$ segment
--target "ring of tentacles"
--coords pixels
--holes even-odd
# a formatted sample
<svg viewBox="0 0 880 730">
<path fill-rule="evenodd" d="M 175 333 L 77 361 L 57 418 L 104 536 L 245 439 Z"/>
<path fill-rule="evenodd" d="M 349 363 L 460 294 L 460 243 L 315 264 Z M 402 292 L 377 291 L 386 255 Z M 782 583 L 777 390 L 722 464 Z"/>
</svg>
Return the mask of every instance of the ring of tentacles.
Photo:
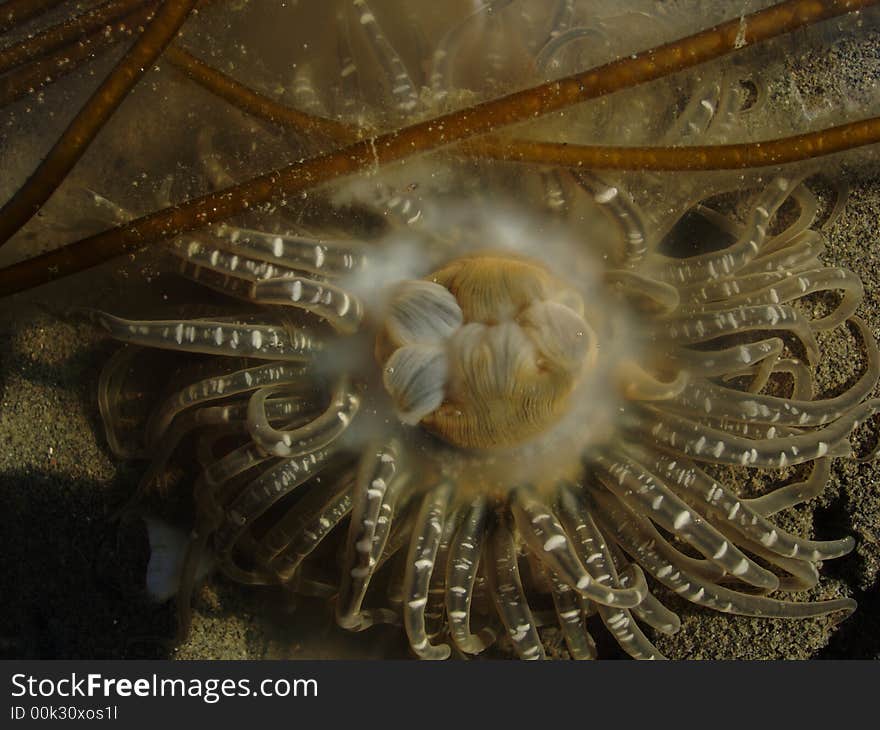
<svg viewBox="0 0 880 730">
<path fill-rule="evenodd" d="M 819 495 L 828 479 L 830 458 L 852 456 L 849 436 L 880 407 L 868 397 L 880 374 L 880 356 L 871 334 L 854 313 L 864 293 L 857 276 L 821 263 L 822 235 L 812 228 L 817 202 L 798 180 L 777 177 L 753 192 L 745 215 L 737 219 L 701 205 L 693 209 L 715 233 L 703 252 L 684 256 L 662 251 L 663 238 L 623 188 L 586 174 L 520 167 L 517 178 L 447 159 L 438 183 L 421 173 L 417 192 L 372 177 L 339 193 L 386 221 L 379 233 L 281 231 L 228 224 L 177 239 L 170 247 L 183 275 L 226 296 L 223 316 L 146 322 L 93 312 L 94 321 L 128 345 L 112 359 L 101 379 L 100 403 L 110 444 L 121 456 L 149 455 L 153 461 L 142 483 L 146 490 L 194 450 L 195 527 L 179 580 L 179 599 L 185 608 L 208 555 L 221 572 L 246 584 L 277 584 L 332 600 L 339 625 L 357 631 L 379 623 L 403 624 L 412 651 L 421 658 L 476 655 L 500 641 L 525 660 L 545 657 L 542 627 L 556 626 L 574 659 L 597 655 L 587 623 L 596 613 L 623 650 L 635 658 L 661 658 L 642 627 L 675 633 L 680 619 L 655 596 L 656 587 L 711 610 L 744 615 L 801 618 L 853 611 L 849 598 L 800 603 L 767 594 L 809 589 L 818 583 L 817 563 L 850 552 L 854 540 L 814 541 L 789 533 L 771 521 L 774 513 Z M 391 47 L 365 1 L 355 0 L 351 24 L 389 75 L 387 104 L 402 118 L 443 99 L 454 87 L 448 52 L 434 52 L 427 94 Z M 840 395 L 815 401 L 811 368 L 820 358 L 816 332 L 846 326 L 859 336 L 868 355 L 863 374 Z M 741 498 L 719 468 L 783 470 L 812 465 L 805 478 L 755 498 Z M 689 104 L 672 126 L 687 133 L 718 123 L 724 89 Z M 561 11 L 549 41 L 535 50 L 536 66 L 545 67 L 583 32 Z M 130 418 L 125 409 L 155 400 L 162 389 L 145 390 L 136 370 L 173 373 L 172 385 L 146 418 Z M 798 302 L 821 292 L 842 292 L 835 306 L 813 319 Z M 331 114 L 353 97 L 324 100 L 303 80 L 302 94 Z M 357 90 L 356 65 L 342 57 L 340 77 Z M 614 236 L 592 239 L 590 224 L 610 219 Z M 776 213 L 787 201 L 799 213 L 785 222 Z"/>
</svg>

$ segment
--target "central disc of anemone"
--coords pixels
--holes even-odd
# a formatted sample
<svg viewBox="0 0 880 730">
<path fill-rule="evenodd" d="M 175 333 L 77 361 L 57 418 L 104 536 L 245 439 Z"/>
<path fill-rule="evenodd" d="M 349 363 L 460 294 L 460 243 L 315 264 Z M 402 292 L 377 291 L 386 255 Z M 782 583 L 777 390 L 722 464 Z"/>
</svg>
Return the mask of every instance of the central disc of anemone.
<svg viewBox="0 0 880 730">
<path fill-rule="evenodd" d="M 519 444 L 551 428 L 565 412 L 570 395 L 596 358 L 596 337 L 584 317 L 583 300 L 579 293 L 535 260 L 503 254 L 486 254 L 457 258 L 423 280 L 404 281 L 394 290 L 376 344 L 376 357 L 383 366 L 383 383 L 402 422 L 420 425 L 452 445 L 472 449 L 487 449 Z"/>
</svg>

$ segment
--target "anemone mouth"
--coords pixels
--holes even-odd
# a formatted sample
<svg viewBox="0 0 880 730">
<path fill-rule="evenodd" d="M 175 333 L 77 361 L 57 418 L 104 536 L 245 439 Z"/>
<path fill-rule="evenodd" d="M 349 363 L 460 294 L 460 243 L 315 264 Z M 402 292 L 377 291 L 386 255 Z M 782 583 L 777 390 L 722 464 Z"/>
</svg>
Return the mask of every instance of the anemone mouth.
<svg viewBox="0 0 880 730">
<path fill-rule="evenodd" d="M 452 445 L 475 449 L 513 446 L 552 427 L 567 408 L 566 401 L 596 358 L 596 334 L 584 318 L 584 305 L 579 293 L 553 275 L 537 261 L 497 254 L 483 254 L 454 260 L 422 281 L 403 282 L 393 296 L 376 345 L 376 355 L 383 368 L 383 382 L 403 423 L 420 424 Z"/>
</svg>

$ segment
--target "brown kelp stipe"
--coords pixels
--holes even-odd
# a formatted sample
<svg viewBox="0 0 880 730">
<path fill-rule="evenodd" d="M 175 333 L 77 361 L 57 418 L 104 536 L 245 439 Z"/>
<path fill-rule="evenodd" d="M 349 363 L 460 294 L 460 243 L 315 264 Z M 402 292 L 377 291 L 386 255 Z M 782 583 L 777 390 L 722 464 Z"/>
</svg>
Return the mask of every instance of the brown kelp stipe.
<svg viewBox="0 0 880 730">
<path fill-rule="evenodd" d="M 54 192 L 137 82 L 150 68 L 195 7 L 197 0 L 166 0 L 150 24 L 85 105 L 29 179 L 6 204 L 0 212 L 0 246 L 4 243 L 30 219 Z"/>
<path fill-rule="evenodd" d="M 345 148 L 276 170 L 223 190 L 157 212 L 0 271 L 0 295 L 11 294 L 95 266 L 129 250 L 224 219 L 257 205 L 343 176 L 471 138 L 517 122 L 524 121 L 713 60 L 738 49 L 837 16 L 877 4 L 878 0 L 834 0 L 820 4 L 812 0 L 790 0 L 764 10 L 732 20 L 685 38 L 564 78 L 353 144 Z M 9 226 L 4 212 L 0 230 Z"/>
<path fill-rule="evenodd" d="M 251 89 L 225 74 L 210 66 L 178 46 L 169 46 L 162 57 L 188 77 L 217 96 L 243 111 L 261 119 L 305 135 L 314 135 L 338 142 L 352 143 L 365 135 L 349 125 L 330 119 L 302 112 L 279 104 L 270 98 Z"/>
<path fill-rule="evenodd" d="M 34 17 L 50 10 L 65 0 L 8 0 L 0 5 L 0 32 L 4 32 Z"/>
<path fill-rule="evenodd" d="M 505 161 L 538 163 L 572 168 L 665 171 L 742 169 L 793 163 L 868 145 L 880 143 L 880 116 L 807 133 L 776 139 L 736 144 L 668 147 L 618 147 L 582 145 L 521 140 L 481 139 L 467 147 L 474 155 Z"/>
<path fill-rule="evenodd" d="M 113 24 L 134 11 L 158 4 L 149 0 L 112 0 L 106 3 L 34 35 L 19 43 L 0 50 L 0 72 L 4 72 L 14 67 L 34 60 L 79 40 L 85 35 L 104 30 L 108 24 Z"/>
<path fill-rule="evenodd" d="M 588 169 L 671 171 L 744 169 L 802 161 L 880 142 L 880 116 L 843 124 L 835 127 L 777 139 L 725 145 L 628 147 L 561 143 L 487 136 L 463 143 L 458 149 L 470 157 Z M 242 84 L 178 47 L 169 46 L 164 57 L 196 83 L 246 113 L 299 134 L 316 134 L 338 142 L 352 142 L 367 135 L 367 131 L 333 120 L 293 110 Z"/>
</svg>

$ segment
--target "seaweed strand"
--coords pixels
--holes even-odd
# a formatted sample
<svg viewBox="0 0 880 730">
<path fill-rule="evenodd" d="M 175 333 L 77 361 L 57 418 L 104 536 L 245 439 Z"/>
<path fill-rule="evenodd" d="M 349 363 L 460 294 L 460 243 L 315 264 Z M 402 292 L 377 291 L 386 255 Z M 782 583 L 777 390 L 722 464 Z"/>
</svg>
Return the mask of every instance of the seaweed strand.
<svg viewBox="0 0 880 730">
<path fill-rule="evenodd" d="M 797 162 L 868 145 L 880 143 L 880 116 L 792 136 L 760 141 L 718 145 L 657 147 L 651 146 L 633 147 L 596 146 L 521 140 L 506 140 L 498 138 L 483 138 L 467 147 L 477 155 L 498 160 L 544 164 L 573 168 L 664 171 L 744 169 Z"/>
<path fill-rule="evenodd" d="M 4 269 L 0 271 L 0 296 L 11 294 L 95 266 L 125 252 L 233 216 L 257 204 L 282 198 L 287 194 L 496 130 L 500 127 L 530 119 L 625 88 L 631 87 L 709 61 L 741 48 L 837 16 L 876 4 L 879 0 L 831 0 L 821 3 L 810 0 L 789 0 L 775 6 L 727 22 L 679 40 L 577 74 L 394 131 L 259 176 L 230 187 L 151 214 Z"/>
<path fill-rule="evenodd" d="M 0 211 L 0 247 L 36 213 L 61 183 L 136 83 L 150 68 L 195 7 L 197 0 L 166 0 L 149 25 L 80 111 L 33 174 Z"/>
<path fill-rule="evenodd" d="M 264 120 L 304 134 L 314 134 L 334 141 L 345 142 L 352 142 L 364 136 L 353 127 L 334 120 L 309 114 L 284 106 L 244 85 L 200 60 L 179 46 L 168 46 L 163 57 L 188 77 L 220 98 L 232 104 L 238 109 Z"/>
</svg>

